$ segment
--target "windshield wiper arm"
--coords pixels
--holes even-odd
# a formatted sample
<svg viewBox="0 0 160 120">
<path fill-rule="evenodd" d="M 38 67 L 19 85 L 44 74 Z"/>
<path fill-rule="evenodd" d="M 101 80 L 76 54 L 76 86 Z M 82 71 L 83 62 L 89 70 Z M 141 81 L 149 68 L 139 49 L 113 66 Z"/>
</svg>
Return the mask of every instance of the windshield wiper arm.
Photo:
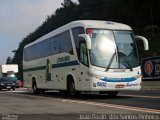
<svg viewBox="0 0 160 120">
<path fill-rule="evenodd" d="M 113 54 L 106 68 L 106 71 L 108 71 L 113 61 L 114 57 L 116 53 L 117 52 L 113 53 Z"/>
<path fill-rule="evenodd" d="M 114 57 L 116 53 L 116 51 L 112 56 L 106 68 L 106 71 L 108 71 L 113 61 Z M 127 60 L 128 59 L 126 59 L 123 57 L 124 58 L 120 57 L 121 59 L 125 59 L 124 60 L 127 64 L 130 70 L 133 71 L 133 69 L 130 64 Z"/>
<path fill-rule="evenodd" d="M 133 71 L 133 69 L 130 64 L 127 60 L 127 58 L 126 60 L 123 56 L 123 58 L 121 57 L 119 58 L 125 59 L 124 60 L 127 64 L 131 71 Z"/>
</svg>

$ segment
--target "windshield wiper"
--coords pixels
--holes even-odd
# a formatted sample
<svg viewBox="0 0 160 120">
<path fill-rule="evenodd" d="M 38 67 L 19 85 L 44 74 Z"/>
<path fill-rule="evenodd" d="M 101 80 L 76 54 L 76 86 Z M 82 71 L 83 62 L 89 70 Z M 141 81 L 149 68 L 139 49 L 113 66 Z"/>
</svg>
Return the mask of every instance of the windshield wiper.
<svg viewBox="0 0 160 120">
<path fill-rule="evenodd" d="M 125 57 L 119 57 L 125 61 L 131 71 L 133 71 L 133 69 L 130 64 L 127 60 L 128 59 L 123 58 Z"/>
<path fill-rule="evenodd" d="M 108 71 L 113 61 L 114 57 L 116 53 L 116 51 L 112 56 L 106 68 L 106 71 Z M 130 64 L 127 60 L 128 59 L 123 58 L 125 57 L 121 58 L 123 57 L 119 57 L 125 61 L 131 71 L 133 71 L 133 69 Z"/>
<path fill-rule="evenodd" d="M 106 71 L 108 71 L 113 61 L 114 57 L 116 53 L 117 52 L 114 52 L 106 68 Z"/>
</svg>

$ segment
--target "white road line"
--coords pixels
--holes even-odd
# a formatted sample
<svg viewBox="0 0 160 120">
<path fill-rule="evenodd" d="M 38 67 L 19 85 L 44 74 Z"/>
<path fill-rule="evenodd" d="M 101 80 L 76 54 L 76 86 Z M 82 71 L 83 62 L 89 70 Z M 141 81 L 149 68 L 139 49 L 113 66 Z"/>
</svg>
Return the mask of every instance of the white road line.
<svg viewBox="0 0 160 120">
<path fill-rule="evenodd" d="M 159 99 L 160 97 L 160 96 L 149 96 L 139 95 L 135 95 L 123 94 L 119 94 L 117 95 L 124 96 L 134 97 L 147 98 L 152 98 Z"/>
<path fill-rule="evenodd" d="M 64 99 L 55 99 L 57 100 L 61 100 L 63 102 L 77 103 L 82 104 L 92 105 L 97 106 L 104 107 L 108 107 L 122 109 L 129 110 L 143 112 L 152 113 L 156 113 L 160 114 L 160 110 L 152 109 L 143 108 L 137 107 L 126 106 L 113 104 L 101 103 L 95 102 L 91 102 L 79 100 L 75 100 L 67 99 L 68 100 Z"/>
<path fill-rule="evenodd" d="M 160 114 L 160 110 L 152 109 L 145 108 L 135 107 L 121 105 L 111 104 L 105 103 L 91 102 L 83 100 L 77 100 L 67 99 L 55 98 L 54 100 L 59 101 L 71 103 L 75 103 L 89 105 L 103 107 L 107 107 L 119 109 L 128 110 L 142 112 L 150 113 L 155 114 L 155 113 Z M 37 96 L 27 95 L 21 94 L 17 94 L 15 95 L 23 96 L 37 98 L 48 98 L 45 96 Z M 12 93 L 8 93 L 10 94 L 14 94 L 14 95 L 16 94 Z M 51 99 L 53 100 L 53 98 Z"/>
</svg>

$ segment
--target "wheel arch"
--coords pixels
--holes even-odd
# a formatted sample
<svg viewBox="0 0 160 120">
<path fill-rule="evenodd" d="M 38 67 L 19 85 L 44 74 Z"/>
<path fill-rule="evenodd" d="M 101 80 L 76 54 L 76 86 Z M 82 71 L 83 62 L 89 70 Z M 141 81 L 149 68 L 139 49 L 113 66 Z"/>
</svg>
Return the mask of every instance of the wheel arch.
<svg viewBox="0 0 160 120">
<path fill-rule="evenodd" d="M 35 83 L 37 86 L 37 83 L 36 76 L 32 76 L 32 83 L 31 87 L 33 87 L 33 83 Z"/>
<path fill-rule="evenodd" d="M 68 73 L 66 79 L 66 88 L 68 89 L 69 82 L 74 82 L 75 83 L 75 87 L 77 90 L 77 83 L 76 83 L 74 74 L 70 73 Z"/>
</svg>

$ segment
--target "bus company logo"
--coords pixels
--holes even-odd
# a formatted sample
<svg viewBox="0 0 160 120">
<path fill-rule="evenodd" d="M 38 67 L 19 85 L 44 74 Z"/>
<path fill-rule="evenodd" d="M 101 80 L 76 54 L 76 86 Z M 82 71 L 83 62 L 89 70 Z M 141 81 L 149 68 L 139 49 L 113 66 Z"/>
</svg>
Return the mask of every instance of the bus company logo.
<svg viewBox="0 0 160 120">
<path fill-rule="evenodd" d="M 107 83 L 105 82 L 96 82 L 98 83 L 93 83 L 93 87 L 106 87 Z"/>
<path fill-rule="evenodd" d="M 140 85 L 137 83 L 129 83 L 129 81 L 126 85 L 126 87 L 131 87 Z"/>
<path fill-rule="evenodd" d="M 70 61 L 70 56 L 66 56 L 58 58 L 57 59 L 57 63 L 67 62 Z"/>
<path fill-rule="evenodd" d="M 152 73 L 153 69 L 153 65 L 151 61 L 147 61 L 145 64 L 144 71 L 145 69 L 145 73 L 150 74 Z"/>
<path fill-rule="evenodd" d="M 124 88 L 126 86 L 123 84 L 118 84 L 114 87 L 117 88 Z"/>
</svg>

